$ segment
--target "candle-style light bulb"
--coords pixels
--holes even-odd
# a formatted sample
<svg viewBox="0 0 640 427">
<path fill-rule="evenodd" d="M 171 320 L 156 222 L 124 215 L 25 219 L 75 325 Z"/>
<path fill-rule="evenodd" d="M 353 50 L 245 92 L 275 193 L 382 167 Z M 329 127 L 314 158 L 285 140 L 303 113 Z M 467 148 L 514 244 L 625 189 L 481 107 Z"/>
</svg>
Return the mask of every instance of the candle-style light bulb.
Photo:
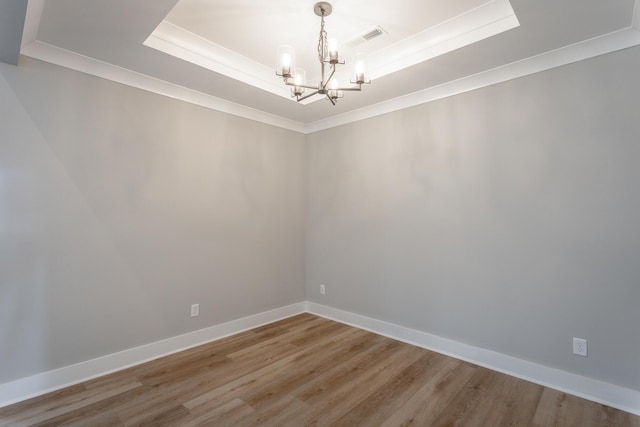
<svg viewBox="0 0 640 427">
<path fill-rule="evenodd" d="M 362 63 L 358 62 L 356 65 L 356 71 L 355 75 L 356 83 L 360 84 L 364 83 L 364 67 Z"/>
<path fill-rule="evenodd" d="M 338 63 L 339 59 L 338 48 L 338 43 L 336 39 L 331 38 L 328 42 L 329 58 L 330 63 L 334 64 Z"/>
<path fill-rule="evenodd" d="M 337 78 L 333 78 L 330 82 L 329 84 L 329 88 L 330 88 L 328 92 L 329 97 L 333 99 L 334 100 L 336 100 L 341 97 L 343 91 L 339 91 L 339 81 Z"/>
<path fill-rule="evenodd" d="M 355 79 L 354 83 L 361 85 L 361 84 L 366 83 L 366 71 L 367 67 L 366 62 L 367 62 L 367 58 L 366 54 L 362 53 L 357 53 L 354 58 L 353 78 Z"/>
<path fill-rule="evenodd" d="M 283 75 L 290 74 L 291 64 L 291 58 L 290 54 L 286 53 L 282 55 L 282 73 Z"/>
<path fill-rule="evenodd" d="M 305 90 L 304 86 L 306 83 L 306 73 L 304 69 L 300 68 L 296 68 L 295 72 L 295 76 L 293 77 L 293 81 L 294 87 L 292 90 L 293 95 L 297 97 L 303 94 Z"/>
<path fill-rule="evenodd" d="M 295 53 L 293 47 L 289 45 L 283 45 L 278 48 L 278 65 L 277 70 L 279 71 L 279 75 L 283 76 L 286 80 L 292 76 L 292 72 L 295 68 Z"/>
</svg>

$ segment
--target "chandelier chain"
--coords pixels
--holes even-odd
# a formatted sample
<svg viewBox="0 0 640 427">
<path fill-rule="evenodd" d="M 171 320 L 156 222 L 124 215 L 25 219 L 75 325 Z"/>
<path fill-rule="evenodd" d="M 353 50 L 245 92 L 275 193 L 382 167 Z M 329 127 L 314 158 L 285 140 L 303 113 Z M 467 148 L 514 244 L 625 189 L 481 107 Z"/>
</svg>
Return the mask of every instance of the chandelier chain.
<svg viewBox="0 0 640 427">
<path fill-rule="evenodd" d="M 321 18 L 321 25 L 318 44 L 317 51 L 318 49 L 318 57 L 321 63 L 325 60 L 324 55 L 326 48 L 326 43 L 327 35 L 324 27 L 325 25 L 324 19 L 324 15 L 322 15 Z"/>
</svg>

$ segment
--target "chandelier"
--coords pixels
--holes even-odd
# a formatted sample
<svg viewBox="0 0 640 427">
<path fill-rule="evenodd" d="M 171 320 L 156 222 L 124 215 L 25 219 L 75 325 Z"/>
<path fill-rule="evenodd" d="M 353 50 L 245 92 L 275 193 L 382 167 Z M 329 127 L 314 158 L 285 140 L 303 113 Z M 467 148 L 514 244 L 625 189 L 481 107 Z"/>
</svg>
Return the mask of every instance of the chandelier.
<svg viewBox="0 0 640 427">
<path fill-rule="evenodd" d="M 341 87 L 336 75 L 336 65 L 345 65 L 345 61 L 340 60 L 337 43 L 333 39 L 329 39 L 325 27 L 325 17 L 330 15 L 333 7 L 327 2 L 319 2 L 314 5 L 314 13 L 321 18 L 320 32 L 317 49 L 321 75 L 320 80 L 315 86 L 307 85 L 305 69 L 295 67 L 295 50 L 289 45 L 283 45 L 278 48 L 278 63 L 276 74 L 282 77 L 286 85 L 291 87 L 291 96 L 299 102 L 317 94 L 325 95 L 334 106 L 338 99 L 343 97 L 344 91 L 361 91 L 362 84 L 370 84 L 370 80 L 366 75 L 366 55 L 361 53 L 357 54 L 354 59 L 354 65 L 348 87 Z M 306 89 L 311 91 L 305 95 Z"/>
</svg>

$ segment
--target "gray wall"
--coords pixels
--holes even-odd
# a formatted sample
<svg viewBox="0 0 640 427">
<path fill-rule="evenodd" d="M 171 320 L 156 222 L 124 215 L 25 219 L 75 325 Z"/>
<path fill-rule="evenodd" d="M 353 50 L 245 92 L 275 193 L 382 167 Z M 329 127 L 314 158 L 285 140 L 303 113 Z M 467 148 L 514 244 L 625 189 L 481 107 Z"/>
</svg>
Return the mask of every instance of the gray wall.
<svg viewBox="0 0 640 427">
<path fill-rule="evenodd" d="M 5 0 L 0 3 L 0 62 L 4 62 L 15 65 L 18 61 L 20 50 L 24 25 L 27 6 L 28 1 L 24 0 L 13 0 L 9 1 Z"/>
<path fill-rule="evenodd" d="M 242 119 L 22 57 L 19 68 L 0 63 L 0 383 L 304 300 L 305 140 L 304 135 Z M 200 317 L 190 319 L 190 304 L 200 303 Z"/>
<path fill-rule="evenodd" d="M 633 48 L 450 98 L 309 135 L 308 140 L 307 299 L 605 381 L 640 390 L 640 111 L 640 48 Z M 588 338 L 589 358 L 583 358 L 571 354 L 572 336 Z M 319 295 L 319 284 L 326 284 L 327 295 Z"/>
<path fill-rule="evenodd" d="M 640 98 L 640 49 L 634 48 L 454 97 L 307 136 L 241 119 L 25 58 L 18 67 L 0 65 L 0 383 L 299 301 L 305 298 L 305 267 L 307 299 L 640 390 L 640 262 L 640 167 L 640 123 L 636 101 Z M 571 356 L 571 336 L 589 339 L 589 358 Z M 189 319 L 189 305 L 201 303 L 201 317 Z M 327 284 L 327 296 L 318 295 L 319 283 Z"/>
</svg>

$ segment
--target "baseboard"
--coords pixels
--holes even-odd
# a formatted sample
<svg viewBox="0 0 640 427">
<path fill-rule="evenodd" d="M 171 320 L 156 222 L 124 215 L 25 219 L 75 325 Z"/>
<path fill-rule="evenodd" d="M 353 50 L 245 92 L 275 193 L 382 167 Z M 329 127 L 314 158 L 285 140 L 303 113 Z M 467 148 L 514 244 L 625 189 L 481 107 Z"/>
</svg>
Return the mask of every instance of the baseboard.
<svg viewBox="0 0 640 427">
<path fill-rule="evenodd" d="M 640 392 L 590 378 L 570 373 L 485 349 L 436 336 L 431 334 L 312 302 L 306 302 L 307 312 L 323 317 L 363 329 L 440 353 L 557 390 L 625 411 L 640 416 Z"/>
<path fill-rule="evenodd" d="M 206 343 L 295 315 L 306 311 L 306 302 L 300 302 L 272 310 L 249 316 L 145 345 L 129 349 L 72 365 L 13 381 L 8 383 L 0 384 L 0 407 L 5 406 L 94 378 L 167 355 Z"/>
<path fill-rule="evenodd" d="M 431 350 L 548 387 L 635 414 L 640 416 L 640 392 L 534 363 L 503 354 L 440 337 L 420 331 L 312 302 L 300 302 L 145 345 L 21 379 L 0 385 L 0 407 L 5 406 L 151 360 L 219 339 L 301 313 L 307 312 Z"/>
</svg>

